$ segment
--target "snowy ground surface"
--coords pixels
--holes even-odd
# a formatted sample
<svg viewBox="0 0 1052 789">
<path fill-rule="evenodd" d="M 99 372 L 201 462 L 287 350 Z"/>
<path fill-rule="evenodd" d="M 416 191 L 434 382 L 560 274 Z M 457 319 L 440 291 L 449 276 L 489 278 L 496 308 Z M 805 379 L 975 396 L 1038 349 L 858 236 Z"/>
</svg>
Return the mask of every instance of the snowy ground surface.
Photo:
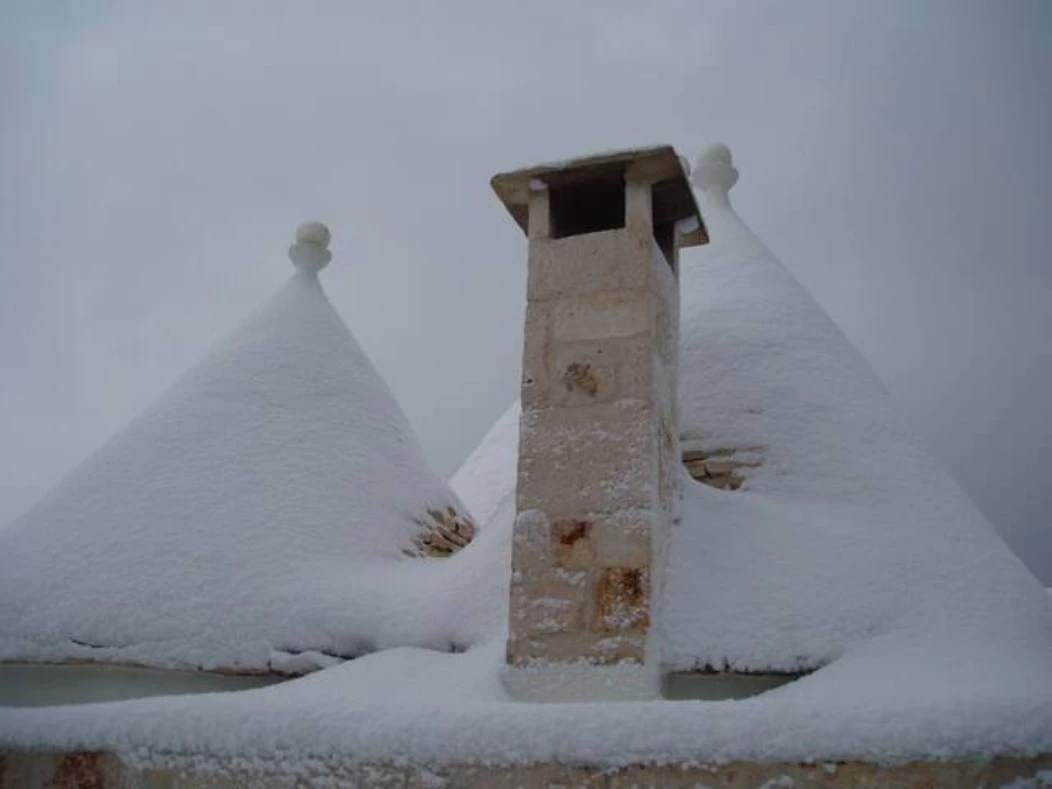
<svg viewBox="0 0 1052 789">
<path fill-rule="evenodd" d="M 398 646 L 284 684 L 235 694 L 146 699 L 94 706 L 0 712 L 0 746 L 114 749 L 156 761 L 197 753 L 280 760 L 344 754 L 356 760 L 428 763 L 549 761 L 609 765 L 643 761 L 806 760 L 864 759 L 883 762 L 1052 753 L 1052 609 L 1047 594 L 950 479 L 906 430 L 876 378 L 819 308 L 733 212 L 726 199 L 727 178 L 704 178 L 703 208 L 713 244 L 682 260 L 681 425 L 685 446 L 748 449 L 763 459 L 739 492 L 714 490 L 688 480 L 683 521 L 673 536 L 668 580 L 656 621 L 666 661 L 672 669 L 708 665 L 756 669 L 818 668 L 805 678 L 748 700 L 531 705 L 508 701 L 500 684 L 517 435 L 514 406 L 457 474 L 453 485 L 484 527 L 478 540 L 447 562 L 369 562 L 349 573 L 327 572 L 307 575 L 312 609 L 281 602 L 283 616 L 311 620 L 320 606 L 356 632 L 370 632 L 373 647 Z M 461 655 L 416 648 L 452 642 L 470 647 Z"/>
</svg>

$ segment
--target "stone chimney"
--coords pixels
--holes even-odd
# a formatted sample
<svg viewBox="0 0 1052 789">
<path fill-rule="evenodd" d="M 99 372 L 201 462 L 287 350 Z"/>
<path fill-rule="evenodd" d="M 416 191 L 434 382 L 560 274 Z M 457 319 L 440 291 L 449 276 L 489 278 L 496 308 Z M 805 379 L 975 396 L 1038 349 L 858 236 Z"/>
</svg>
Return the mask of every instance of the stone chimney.
<svg viewBox="0 0 1052 789">
<path fill-rule="evenodd" d="M 665 539 L 680 510 L 679 453 L 676 414 L 678 324 L 678 248 L 708 241 L 682 162 L 670 146 L 599 155 L 497 175 L 491 185 L 528 237 L 528 290 L 521 392 L 522 408 L 505 685 L 512 697 L 539 701 L 654 698 L 658 696 L 660 656 L 651 630 L 661 587 Z"/>
</svg>

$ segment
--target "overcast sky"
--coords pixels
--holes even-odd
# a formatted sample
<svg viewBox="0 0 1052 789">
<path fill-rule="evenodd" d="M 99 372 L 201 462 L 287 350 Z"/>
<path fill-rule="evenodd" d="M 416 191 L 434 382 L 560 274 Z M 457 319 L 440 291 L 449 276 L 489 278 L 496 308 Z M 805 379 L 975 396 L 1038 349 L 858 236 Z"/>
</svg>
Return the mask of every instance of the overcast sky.
<svg viewBox="0 0 1052 789">
<path fill-rule="evenodd" d="M 450 474 L 517 393 L 525 276 L 525 243 L 487 186 L 490 174 L 541 160 L 642 143 L 670 142 L 689 155 L 716 139 L 731 145 L 743 178 L 734 193 L 737 207 L 868 358 L 922 436 L 1035 572 L 1052 585 L 1052 102 L 1052 3 L 1043 0 L 814 2 L 296 2 L 6 2 L 0 8 L 0 519 L 13 517 L 151 400 L 273 291 L 292 271 L 284 254 L 297 222 L 316 217 L 332 227 L 335 261 L 323 275 L 329 296 L 394 390 L 439 472 Z"/>
</svg>

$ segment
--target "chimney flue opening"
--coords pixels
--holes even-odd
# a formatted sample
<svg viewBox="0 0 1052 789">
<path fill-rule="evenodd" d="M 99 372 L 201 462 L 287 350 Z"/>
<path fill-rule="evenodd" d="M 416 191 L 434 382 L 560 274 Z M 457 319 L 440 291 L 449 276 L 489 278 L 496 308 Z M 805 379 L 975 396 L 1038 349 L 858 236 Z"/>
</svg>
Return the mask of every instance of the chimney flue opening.
<svg viewBox="0 0 1052 789">
<path fill-rule="evenodd" d="M 561 238 L 625 227 L 625 179 L 619 176 L 615 179 L 593 180 L 549 186 L 549 225 L 551 238 Z"/>
</svg>

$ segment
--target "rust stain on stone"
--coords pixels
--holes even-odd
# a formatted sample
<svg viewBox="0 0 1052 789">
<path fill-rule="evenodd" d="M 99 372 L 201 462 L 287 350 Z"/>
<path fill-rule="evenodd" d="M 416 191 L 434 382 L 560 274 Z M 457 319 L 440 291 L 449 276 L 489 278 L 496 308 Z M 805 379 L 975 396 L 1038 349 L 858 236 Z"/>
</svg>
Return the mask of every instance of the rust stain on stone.
<svg viewBox="0 0 1052 789">
<path fill-rule="evenodd" d="M 588 537 L 592 526 L 591 522 L 584 520 L 569 520 L 565 521 L 560 521 L 553 525 L 553 530 L 555 538 L 564 546 L 571 547 L 579 541 Z"/>
<path fill-rule="evenodd" d="M 628 630 L 647 627 L 649 623 L 649 574 L 646 569 L 636 568 L 612 568 L 604 571 L 599 577 L 596 593 L 596 613 L 599 627 L 604 630 Z"/>
<path fill-rule="evenodd" d="M 591 538 L 593 525 L 591 521 L 578 518 L 568 518 L 552 522 L 551 531 L 551 540 L 552 556 L 556 566 L 571 569 L 581 569 L 590 567 L 593 560 L 593 548 Z"/>
<path fill-rule="evenodd" d="M 591 397 L 596 397 L 599 387 L 599 380 L 592 371 L 590 364 L 574 362 L 568 366 L 563 376 L 563 382 L 567 390 L 580 389 Z"/>
<path fill-rule="evenodd" d="M 644 602 L 645 598 L 646 586 L 642 570 L 633 568 L 620 571 L 620 583 L 621 589 L 625 602 L 632 605 L 638 605 Z"/>
</svg>

